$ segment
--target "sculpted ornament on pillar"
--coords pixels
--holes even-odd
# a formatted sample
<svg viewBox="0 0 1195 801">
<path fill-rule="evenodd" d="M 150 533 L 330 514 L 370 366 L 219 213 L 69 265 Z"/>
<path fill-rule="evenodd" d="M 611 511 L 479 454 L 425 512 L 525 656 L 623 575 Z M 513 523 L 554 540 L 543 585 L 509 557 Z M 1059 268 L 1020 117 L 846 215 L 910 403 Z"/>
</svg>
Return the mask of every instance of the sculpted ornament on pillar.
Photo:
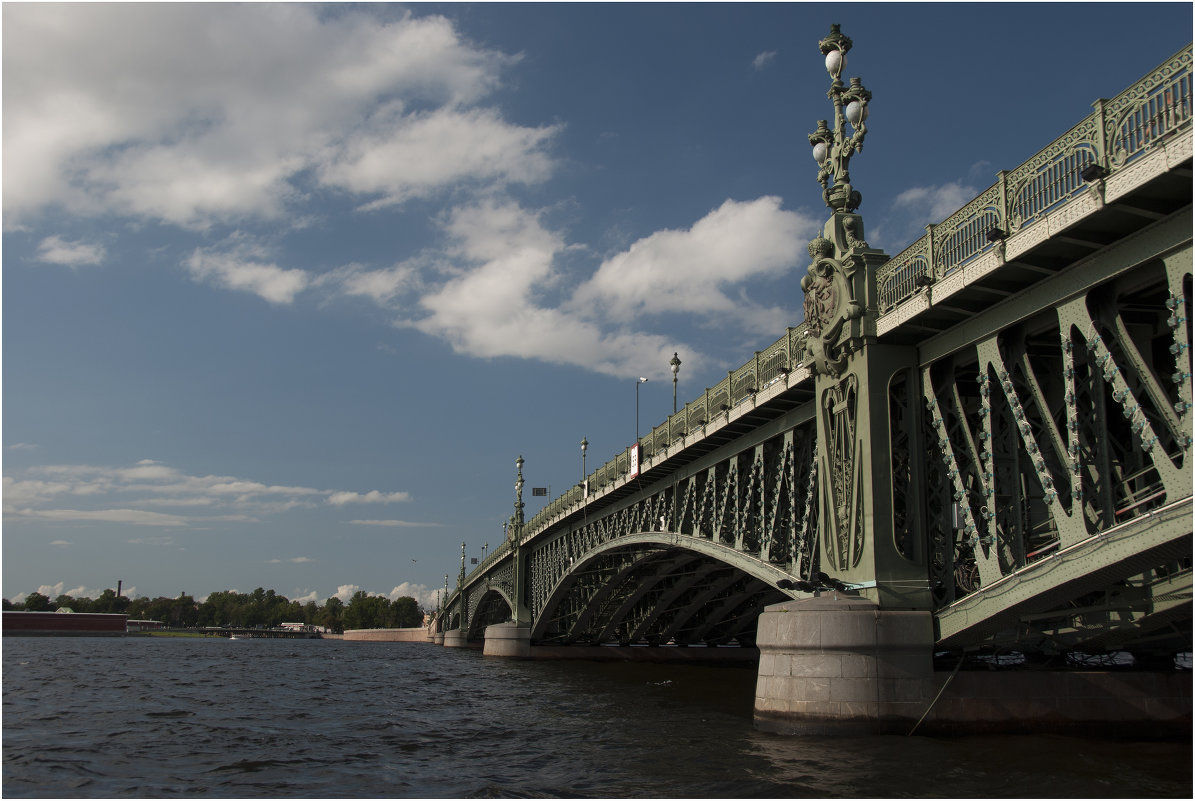
<svg viewBox="0 0 1195 801">
<path fill-rule="evenodd" d="M 850 321 L 862 318 L 866 308 L 857 295 L 854 278 L 857 271 L 866 268 L 865 262 L 852 256 L 844 260 L 834 258 L 834 243 L 824 237 L 818 237 L 809 243 L 809 253 L 813 260 L 800 285 L 805 293 L 804 310 L 807 327 L 804 361 L 818 374 L 836 377 L 842 373 L 848 356 L 862 345 L 857 336 L 843 337 L 843 329 Z"/>
</svg>

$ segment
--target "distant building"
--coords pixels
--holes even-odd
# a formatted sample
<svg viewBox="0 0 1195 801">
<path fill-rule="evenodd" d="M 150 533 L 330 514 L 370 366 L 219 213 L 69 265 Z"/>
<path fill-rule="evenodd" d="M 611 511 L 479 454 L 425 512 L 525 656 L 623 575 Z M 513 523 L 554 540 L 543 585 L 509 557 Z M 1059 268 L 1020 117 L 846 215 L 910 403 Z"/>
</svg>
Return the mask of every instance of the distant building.
<svg viewBox="0 0 1195 801">
<path fill-rule="evenodd" d="M 56 612 L 3 611 L 3 636 L 124 636 L 127 632 L 127 614 L 73 613 L 66 609 Z"/>
</svg>

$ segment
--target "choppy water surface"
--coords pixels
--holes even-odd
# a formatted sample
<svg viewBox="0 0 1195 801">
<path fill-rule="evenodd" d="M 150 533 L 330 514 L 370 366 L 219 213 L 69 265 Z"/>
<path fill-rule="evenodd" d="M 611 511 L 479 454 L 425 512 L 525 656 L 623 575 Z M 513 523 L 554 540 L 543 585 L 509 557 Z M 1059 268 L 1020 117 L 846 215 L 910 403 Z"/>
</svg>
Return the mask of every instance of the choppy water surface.
<svg viewBox="0 0 1195 801">
<path fill-rule="evenodd" d="M 211 796 L 216 797 L 883 797 L 1191 797 L 1191 743 L 1146 743 L 1047 737 L 795 739 L 755 732 L 751 723 L 754 669 L 572 662 L 510 661 L 424 644 L 269 640 L 177 639 L 5 638 L 3 642 L 3 793 L 5 797 Z"/>
</svg>

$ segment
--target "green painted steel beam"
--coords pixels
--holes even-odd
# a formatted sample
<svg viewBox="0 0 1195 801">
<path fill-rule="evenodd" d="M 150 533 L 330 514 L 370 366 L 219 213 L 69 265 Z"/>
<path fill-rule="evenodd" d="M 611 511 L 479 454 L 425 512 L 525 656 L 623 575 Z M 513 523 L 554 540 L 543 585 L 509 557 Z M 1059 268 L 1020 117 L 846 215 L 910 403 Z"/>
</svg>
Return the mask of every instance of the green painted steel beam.
<svg viewBox="0 0 1195 801">
<path fill-rule="evenodd" d="M 1015 627 L 1022 615 L 1047 611 L 1066 599 L 1103 586 L 1119 577 L 1132 577 L 1151 567 L 1190 555 L 1192 543 L 1192 504 L 1189 496 L 1145 517 L 1129 522 L 1044 558 L 941 610 L 936 614 L 940 647 L 958 647 L 979 643 L 1001 629 Z"/>
</svg>

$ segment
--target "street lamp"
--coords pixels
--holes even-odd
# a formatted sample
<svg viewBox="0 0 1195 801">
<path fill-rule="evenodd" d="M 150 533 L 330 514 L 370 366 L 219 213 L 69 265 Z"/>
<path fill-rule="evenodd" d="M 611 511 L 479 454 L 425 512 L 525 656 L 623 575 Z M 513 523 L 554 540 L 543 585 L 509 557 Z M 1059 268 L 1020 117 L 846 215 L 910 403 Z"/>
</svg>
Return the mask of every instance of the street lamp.
<svg viewBox="0 0 1195 801">
<path fill-rule="evenodd" d="M 524 522 L 524 505 L 522 499 L 522 493 L 524 482 L 521 470 L 524 463 L 524 458 L 520 455 L 516 460 L 517 474 L 517 479 L 515 484 L 516 494 L 514 522 L 514 527 L 517 529 L 521 528 Z M 518 535 L 516 532 L 516 541 Z"/>
<path fill-rule="evenodd" d="M 639 385 L 648 381 L 648 378 L 644 377 L 638 377 L 636 384 L 636 435 L 635 442 L 639 443 Z"/>
<path fill-rule="evenodd" d="M 583 494 L 583 498 L 587 496 L 587 485 L 586 453 L 588 445 L 587 439 L 584 436 L 580 444 L 582 456 L 582 467 L 581 486 Z"/>
<path fill-rule="evenodd" d="M 677 387 L 678 373 L 681 363 L 676 352 L 674 352 L 674 355 L 669 363 L 671 368 L 673 384 L 673 413 L 677 413 Z"/>
<path fill-rule="evenodd" d="M 820 167 L 817 178 L 823 187 L 823 198 L 827 205 L 836 211 L 852 212 L 861 204 L 861 194 L 850 185 L 849 160 L 854 153 L 861 152 L 867 129 L 868 105 L 873 93 L 863 87 L 859 78 L 851 78 L 849 87 L 844 86 L 840 76 L 847 63 L 846 55 L 853 45 L 850 39 L 841 33 L 839 24 L 833 24 L 829 35 L 819 42 L 819 49 L 824 56 L 827 70 L 832 80 L 828 95 L 834 106 L 834 128 L 830 129 L 826 120 L 819 120 L 817 131 L 808 135 L 814 158 Z M 845 127 L 848 122 L 854 133 L 848 138 Z"/>
</svg>

